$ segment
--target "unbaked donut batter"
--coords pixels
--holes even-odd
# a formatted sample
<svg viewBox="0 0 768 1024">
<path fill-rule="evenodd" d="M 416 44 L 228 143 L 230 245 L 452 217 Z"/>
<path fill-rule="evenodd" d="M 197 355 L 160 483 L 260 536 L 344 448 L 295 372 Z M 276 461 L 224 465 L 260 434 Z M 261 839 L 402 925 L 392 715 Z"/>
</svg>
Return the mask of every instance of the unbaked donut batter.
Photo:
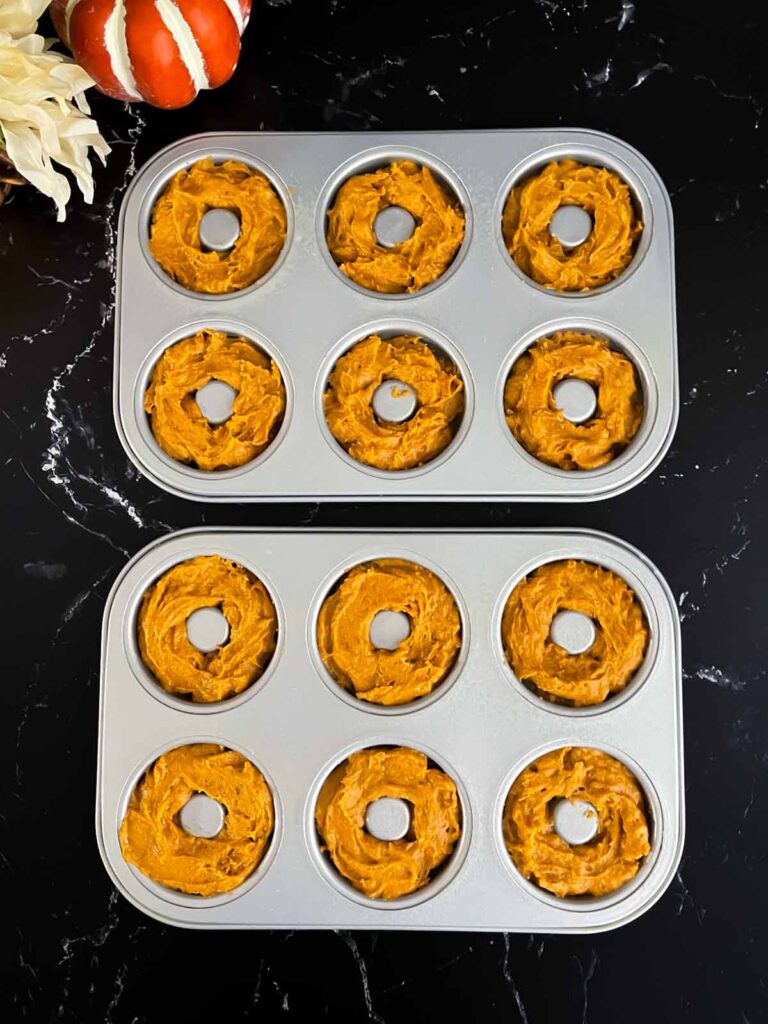
<svg viewBox="0 0 768 1024">
<path fill-rule="evenodd" d="M 230 293 L 246 287 L 261 278 L 276 262 L 286 239 L 287 219 L 283 203 L 266 177 L 261 173 L 237 161 L 227 159 L 218 165 L 209 157 L 175 174 L 155 204 L 150 232 L 149 248 L 156 261 L 171 278 L 190 290 L 205 293 Z M 230 251 L 203 251 L 198 233 L 203 214 L 212 209 L 228 209 L 237 215 L 241 225 L 240 235 Z"/>
<path fill-rule="evenodd" d="M 131 795 L 129 806 L 120 828 L 119 839 L 124 858 L 155 882 L 185 893 L 210 896 L 231 891 L 243 883 L 261 862 L 274 830 L 274 806 L 269 788 L 261 772 L 240 753 L 215 744 L 200 743 L 177 747 L 162 755 L 149 767 Z M 226 812 L 222 830 L 214 838 L 200 838 L 184 831 L 177 816 L 189 799 L 197 793 L 203 793 L 223 806 Z"/>
<path fill-rule="evenodd" d="M 342 273 L 365 288 L 384 293 L 414 292 L 435 281 L 451 264 L 464 238 L 465 220 L 459 204 L 434 178 L 428 167 L 419 165 L 409 160 L 403 160 L 369 173 L 356 175 L 346 180 L 339 190 L 328 214 L 327 244 Z M 397 206 L 407 210 L 416 221 L 416 227 L 410 238 L 390 248 L 379 244 L 373 227 L 377 214 L 389 206 Z"/>
<path fill-rule="evenodd" d="M 513 861 L 524 877 L 560 897 L 583 895 L 602 896 L 613 892 L 635 876 L 643 859 L 650 853 L 649 831 L 643 793 L 633 774 L 618 760 L 598 750 L 580 747 L 565 747 L 540 756 L 518 776 L 508 794 L 503 814 L 504 841 Z M 597 814 L 597 833 L 588 843 L 570 845 L 555 832 L 552 814 L 557 801 L 563 799 L 591 803 Z"/>
<path fill-rule="evenodd" d="M 461 623 L 457 606 L 450 592 L 436 575 L 418 564 L 401 559 L 389 558 L 361 564 L 350 570 L 324 602 L 319 613 L 317 629 L 318 647 L 323 661 L 334 679 L 362 700 L 383 705 L 400 705 L 430 693 L 447 675 L 455 663 L 461 644 Z M 409 618 L 410 633 L 395 650 L 375 649 L 369 637 L 370 626 L 376 614 L 382 611 L 402 612 Z"/>
<path fill-rule="evenodd" d="M 386 470 L 403 470 L 423 465 L 438 455 L 450 444 L 458 429 L 464 409 L 464 386 L 458 369 L 445 355 L 436 352 L 417 336 L 403 335 L 387 339 L 372 335 L 356 344 L 337 361 L 329 377 L 324 399 L 325 416 L 331 433 L 352 457 L 363 464 Z M 405 422 L 395 423 L 378 419 L 371 404 L 378 385 L 388 380 L 399 380 L 413 388 L 418 405 L 413 416 Z"/>
<path fill-rule="evenodd" d="M 604 339 L 574 330 L 563 330 L 536 342 L 515 363 L 506 383 L 504 394 L 506 420 L 513 434 L 529 453 L 544 462 L 562 469 L 590 470 L 606 464 L 623 451 L 638 431 L 643 417 L 643 398 L 633 364 L 624 356 L 611 348 Z M 597 405 L 594 415 L 584 423 L 572 423 L 556 405 L 552 389 L 566 377 L 586 381 L 597 391 Z"/>
<path fill-rule="evenodd" d="M 317 829 L 323 846 L 337 869 L 353 886 L 368 897 L 389 900 L 411 893 L 428 884 L 431 875 L 451 854 L 461 832 L 461 813 L 456 786 L 441 769 L 430 767 L 426 755 L 410 748 L 370 748 L 352 753 L 326 780 L 318 797 L 315 816 Z M 366 831 L 364 824 L 367 805 L 382 797 L 400 798 L 411 804 L 412 818 L 410 831 L 402 840 L 386 841 L 377 839 Z"/>
<path fill-rule="evenodd" d="M 545 699 L 577 706 L 598 705 L 625 687 L 643 662 L 649 639 L 649 631 L 642 608 L 633 591 L 621 577 L 611 571 L 583 561 L 568 560 L 544 564 L 518 583 L 507 600 L 502 619 L 502 638 L 507 658 L 519 681 L 532 686 Z M 570 654 L 551 639 L 550 628 L 553 619 L 559 610 L 572 610 L 591 617 L 595 625 L 595 641 L 581 654 Z"/>
<path fill-rule="evenodd" d="M 154 437 L 166 453 L 178 461 L 205 471 L 233 468 L 251 461 L 271 443 L 283 420 L 286 402 L 285 388 L 277 364 L 243 337 L 233 337 L 214 329 L 202 329 L 194 336 L 179 341 L 165 350 L 153 369 L 144 401 Z M 196 392 L 213 380 L 223 381 L 237 391 L 231 416 L 221 424 L 211 424 L 202 413 L 195 399 Z"/>
<path fill-rule="evenodd" d="M 512 189 L 505 204 L 502 221 L 504 241 L 514 261 L 526 275 L 547 288 L 560 291 L 587 291 L 606 284 L 620 275 L 632 260 L 643 226 L 635 211 L 629 187 L 617 174 L 604 168 L 582 164 L 570 158 L 553 162 Z M 579 206 L 591 215 L 594 227 L 586 240 L 575 248 L 566 248 L 549 230 L 550 221 L 558 207 L 568 205 Z"/>
<path fill-rule="evenodd" d="M 138 638 L 142 659 L 163 688 L 174 694 L 185 696 L 198 704 L 224 700 L 243 691 L 262 675 L 276 649 L 277 617 L 273 603 L 263 583 L 244 567 L 217 555 L 206 555 L 180 562 L 165 572 L 144 594 L 138 616 Z M 206 607 L 219 609 L 226 619 L 230 630 L 228 642 L 205 654 L 192 644 L 187 637 L 186 620 L 194 611 Z"/>
</svg>

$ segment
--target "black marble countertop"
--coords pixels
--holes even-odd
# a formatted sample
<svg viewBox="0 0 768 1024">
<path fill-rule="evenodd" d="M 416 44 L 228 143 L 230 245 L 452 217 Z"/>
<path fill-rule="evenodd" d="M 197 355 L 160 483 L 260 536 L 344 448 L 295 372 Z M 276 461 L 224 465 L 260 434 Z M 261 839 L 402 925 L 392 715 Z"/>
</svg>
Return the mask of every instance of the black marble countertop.
<svg viewBox="0 0 768 1024">
<path fill-rule="evenodd" d="M 766 15 L 741 4 L 604 0 L 482 0 L 476 4 L 268 0 L 256 3 L 239 69 L 231 83 L 175 113 L 130 107 L 93 94 L 93 109 L 113 149 L 91 208 L 75 200 L 66 224 L 57 225 L 51 205 L 31 189 L 18 190 L 0 212 L 0 400 L 4 663 L 0 723 L 3 794 L 0 810 L 0 871 L 5 899 L 0 919 L 3 1021 L 316 1020 L 388 1022 L 459 1019 L 549 1024 L 675 1021 L 757 1024 L 767 1019 L 766 860 L 768 693 L 764 588 L 768 563 L 768 369 L 766 341 L 768 242 Z M 102 867 L 93 832 L 101 615 L 111 582 L 130 555 L 166 531 L 198 524 L 333 525 L 588 526 L 618 534 L 646 552 L 664 571 L 678 601 L 683 627 L 688 831 L 681 869 L 667 893 L 643 918 L 612 933 L 586 936 L 370 933 L 201 933 L 160 926 L 118 896 Z M 217 129 L 386 130 L 559 125 L 597 128 L 622 136 L 652 159 L 670 189 L 676 217 L 681 420 L 670 454 L 647 482 L 611 502 L 567 506 L 205 506 L 170 497 L 140 477 L 123 452 L 113 427 L 111 395 L 115 225 L 122 196 L 138 166 L 165 144 L 191 133 Z"/>
</svg>

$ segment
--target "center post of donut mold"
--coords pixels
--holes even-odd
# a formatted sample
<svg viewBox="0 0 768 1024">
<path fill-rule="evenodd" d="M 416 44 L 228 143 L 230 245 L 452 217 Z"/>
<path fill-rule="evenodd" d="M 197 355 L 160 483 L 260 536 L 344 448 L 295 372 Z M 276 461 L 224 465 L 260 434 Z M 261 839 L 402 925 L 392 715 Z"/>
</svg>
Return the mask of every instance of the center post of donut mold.
<svg viewBox="0 0 768 1024">
<path fill-rule="evenodd" d="M 409 239 L 414 233 L 416 226 L 416 220 L 408 210 L 396 205 L 390 205 L 381 210 L 376 216 L 373 223 L 373 229 L 378 243 L 387 248 L 393 248 Z"/>
<path fill-rule="evenodd" d="M 213 379 L 195 392 L 195 400 L 201 413 L 211 425 L 218 425 L 226 421 L 231 417 L 235 400 L 239 392 L 223 381 Z"/>
<path fill-rule="evenodd" d="M 567 377 L 557 383 L 553 389 L 552 396 L 556 405 L 567 419 L 574 424 L 580 424 L 590 419 L 595 413 L 597 406 L 597 396 L 594 388 L 589 382 L 573 377 Z"/>
<path fill-rule="evenodd" d="M 591 215 L 581 207 L 576 205 L 562 205 L 554 212 L 549 225 L 549 232 L 555 238 L 566 248 L 574 248 L 586 241 L 593 229 L 593 221 Z"/>
<path fill-rule="evenodd" d="M 580 612 L 568 609 L 563 609 L 554 616 L 550 625 L 550 637 L 552 641 L 570 654 L 575 655 L 583 653 L 591 647 L 595 640 L 596 632 L 593 620 L 588 616 Z"/>
<path fill-rule="evenodd" d="M 556 832 L 568 845 L 582 845 L 591 841 L 597 833 L 599 822 L 595 807 L 588 801 L 579 800 L 571 801 L 562 797 L 556 802 L 552 812 L 553 825 Z"/>
<path fill-rule="evenodd" d="M 391 651 L 396 650 L 399 646 L 411 633 L 411 623 L 408 615 L 402 612 L 383 610 L 376 613 L 371 621 L 369 629 L 369 639 L 373 647 L 378 650 L 382 649 Z"/>
<path fill-rule="evenodd" d="M 227 642 L 230 634 L 229 623 L 219 608 L 211 607 L 204 607 L 195 610 L 188 617 L 186 621 L 187 636 L 190 643 L 203 653 L 209 653 Z"/>
<path fill-rule="evenodd" d="M 398 379 L 391 379 L 382 382 L 374 392 L 371 405 L 376 418 L 381 421 L 391 423 L 402 423 L 411 419 L 416 412 L 417 400 L 415 392 L 409 385 Z"/>
<path fill-rule="evenodd" d="M 365 814 L 365 829 L 371 836 L 382 841 L 396 841 L 405 837 L 409 832 L 411 825 L 411 808 L 409 802 L 401 798 L 387 797 L 381 797 L 368 804 Z"/>
<path fill-rule="evenodd" d="M 186 832 L 198 838 L 215 838 L 223 828 L 226 811 L 222 804 L 203 793 L 195 793 L 179 811 L 179 823 Z"/>
<path fill-rule="evenodd" d="M 211 208 L 204 213 L 201 219 L 199 227 L 199 236 L 202 249 L 206 251 L 227 252 L 232 249 L 238 240 L 241 232 L 241 224 L 237 215 L 231 210 L 223 208 Z"/>
</svg>

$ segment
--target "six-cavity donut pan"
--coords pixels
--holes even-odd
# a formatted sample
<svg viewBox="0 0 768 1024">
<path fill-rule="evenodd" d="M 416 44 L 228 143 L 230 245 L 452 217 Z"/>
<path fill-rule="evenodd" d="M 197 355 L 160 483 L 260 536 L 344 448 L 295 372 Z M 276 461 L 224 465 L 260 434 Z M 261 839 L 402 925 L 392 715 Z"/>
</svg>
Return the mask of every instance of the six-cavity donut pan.
<svg viewBox="0 0 768 1024">
<path fill-rule="evenodd" d="M 588 500 L 616 495 L 637 483 L 658 464 L 672 439 L 678 406 L 672 215 L 668 195 L 657 173 L 643 156 L 619 139 L 589 130 L 555 130 L 431 133 L 258 133 L 198 135 L 166 148 L 140 171 L 124 199 L 120 222 L 115 374 L 115 417 L 122 443 L 139 469 L 164 488 L 185 498 L 210 500 L 429 499 Z M 277 361 L 287 387 L 287 408 L 282 428 L 271 445 L 255 461 L 233 470 L 202 472 L 173 461 L 155 442 L 142 401 L 154 363 L 168 346 L 204 327 L 216 328 L 249 338 Z M 645 416 L 637 436 L 612 463 L 590 472 L 564 471 L 536 461 L 512 436 L 503 417 L 503 387 L 512 364 L 536 339 L 565 327 L 597 333 L 633 360 L 644 392 Z M 391 472 L 366 467 L 350 457 L 329 433 L 323 413 L 323 393 L 334 362 L 357 341 L 373 333 L 386 337 L 412 332 L 444 352 L 457 364 L 465 385 L 466 409 L 453 443 L 439 456 L 421 468 Z M 289 229 L 280 259 L 260 281 L 239 293 L 211 297 L 178 287 L 158 266 L 147 248 L 153 204 L 175 173 L 204 157 L 241 160 L 266 174 L 285 204 Z M 541 288 L 520 272 L 505 249 L 501 232 L 502 208 L 512 186 L 552 160 L 569 157 L 613 169 L 628 183 L 645 226 L 633 263 L 612 284 L 588 293 L 559 293 Z M 381 295 L 357 286 L 342 274 L 330 256 L 325 239 L 327 212 L 340 185 L 351 176 L 406 157 L 429 167 L 462 204 L 466 220 L 465 240 L 452 265 L 437 282 L 411 295 Z"/>
<path fill-rule="evenodd" d="M 589 531 L 461 531 L 401 532 L 228 529 L 213 531 L 195 529 L 157 541 L 138 554 L 121 573 L 107 601 L 103 633 L 97 809 L 97 836 L 106 868 L 120 891 L 141 910 L 162 921 L 193 928 L 363 928 L 590 932 L 616 927 L 643 913 L 658 899 L 675 873 L 681 854 L 684 826 L 679 629 L 673 598 L 659 571 L 638 551 L 610 536 Z M 240 751 L 264 773 L 273 794 L 277 822 L 267 855 L 251 877 L 232 893 L 211 898 L 185 895 L 154 883 L 123 860 L 117 834 L 131 794 L 146 768 L 168 749 L 204 740 Z M 512 781 L 538 755 L 566 744 L 599 748 L 624 762 L 639 780 L 646 798 L 653 847 L 634 879 L 608 897 L 557 898 L 520 876 L 502 841 L 502 808 Z M 369 900 L 345 881 L 320 849 L 313 818 L 318 790 L 330 771 L 354 750 L 379 745 L 404 745 L 424 752 L 456 782 L 461 804 L 462 835 L 452 855 L 423 889 L 394 901 Z M 512 587 L 540 564 L 566 558 L 585 559 L 622 575 L 641 601 L 651 631 L 646 661 L 624 691 L 599 707 L 576 709 L 544 702 L 516 679 L 504 656 L 500 635 L 501 612 Z M 315 643 L 316 618 L 322 601 L 347 570 L 381 556 L 415 560 L 437 574 L 452 592 L 462 618 L 462 647 L 454 670 L 431 695 L 405 706 L 387 709 L 360 701 L 337 685 L 325 670 Z M 163 572 L 184 559 L 211 553 L 235 560 L 257 575 L 268 588 L 278 613 L 279 635 L 276 654 L 263 676 L 244 693 L 219 705 L 195 705 L 163 691 L 142 663 L 136 637 L 137 615 L 143 593 Z"/>
</svg>

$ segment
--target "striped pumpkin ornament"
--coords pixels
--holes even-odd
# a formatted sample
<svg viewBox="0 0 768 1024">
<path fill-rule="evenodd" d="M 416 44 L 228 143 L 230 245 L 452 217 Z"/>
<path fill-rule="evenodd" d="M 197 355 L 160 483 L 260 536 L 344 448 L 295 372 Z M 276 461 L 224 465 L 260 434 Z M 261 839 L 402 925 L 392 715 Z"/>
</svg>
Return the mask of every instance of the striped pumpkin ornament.
<svg viewBox="0 0 768 1024">
<path fill-rule="evenodd" d="M 161 108 L 177 108 L 190 104 L 200 89 L 217 88 L 230 78 L 237 64 L 240 51 L 240 37 L 250 16 L 251 0 L 53 0 L 50 9 L 58 35 L 71 50 L 75 59 L 92 77 L 101 91 L 114 98 L 129 101 L 145 101 Z"/>
</svg>

